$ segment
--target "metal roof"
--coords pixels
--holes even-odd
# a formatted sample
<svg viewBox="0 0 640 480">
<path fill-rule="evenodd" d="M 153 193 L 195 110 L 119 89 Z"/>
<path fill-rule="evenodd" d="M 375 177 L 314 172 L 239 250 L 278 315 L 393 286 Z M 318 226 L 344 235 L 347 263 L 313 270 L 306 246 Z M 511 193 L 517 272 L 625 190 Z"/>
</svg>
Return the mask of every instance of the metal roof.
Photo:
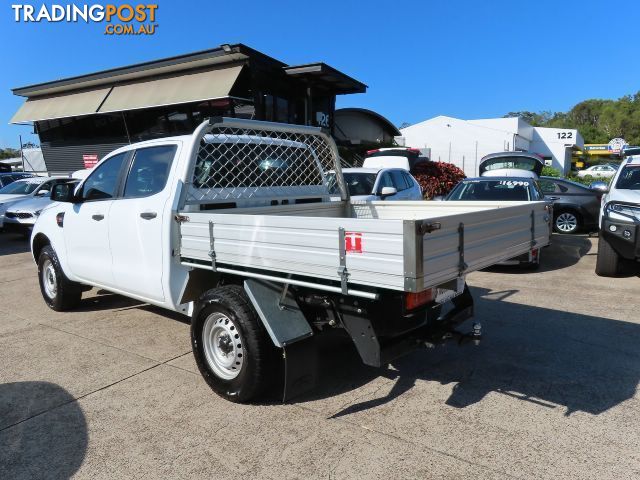
<svg viewBox="0 0 640 480">
<path fill-rule="evenodd" d="M 367 86 L 343 73 L 323 63 L 290 66 L 267 55 L 242 44 L 224 44 L 216 48 L 125 66 L 67 78 L 20 87 L 12 89 L 13 94 L 29 98 L 60 93 L 75 90 L 94 88 L 104 85 L 111 85 L 115 83 L 128 82 L 147 77 L 170 74 L 176 72 L 215 65 L 245 61 L 249 59 L 255 60 L 269 64 L 276 68 L 283 68 L 288 75 L 297 76 L 305 76 L 310 79 L 317 79 L 328 84 L 332 84 L 343 93 L 358 93 L 366 91 Z"/>
</svg>

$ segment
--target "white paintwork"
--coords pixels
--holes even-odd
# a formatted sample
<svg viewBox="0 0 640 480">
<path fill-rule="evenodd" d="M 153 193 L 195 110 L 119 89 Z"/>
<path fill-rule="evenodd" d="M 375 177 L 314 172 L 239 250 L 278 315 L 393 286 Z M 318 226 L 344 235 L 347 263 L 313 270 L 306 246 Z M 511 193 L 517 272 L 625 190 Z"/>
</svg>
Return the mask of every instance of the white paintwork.
<svg viewBox="0 0 640 480">
<path fill-rule="evenodd" d="M 400 168 L 409 171 L 410 167 L 408 158 L 403 156 L 378 156 L 374 157 L 370 157 L 363 160 L 363 168 Z"/>
<path fill-rule="evenodd" d="M 624 167 L 630 164 L 635 165 L 640 165 L 640 155 L 628 156 L 620 165 L 611 181 L 608 192 L 602 197 L 599 221 L 601 228 L 604 211 L 604 207 L 607 203 L 617 201 L 630 203 L 638 205 L 640 208 L 640 190 L 620 189 L 616 187 L 617 182 L 620 175 L 624 169 Z M 611 213 L 611 218 L 629 222 L 628 218 Z M 640 166 L 638 166 L 634 168 L 640 168 Z"/>
<path fill-rule="evenodd" d="M 417 254 L 405 245 L 416 234 L 413 221 L 427 219 L 441 223 L 441 229 L 422 237 L 423 263 L 415 266 L 424 273 L 413 274 L 421 289 L 459 276 L 458 225 L 465 222 L 465 258 L 471 271 L 529 251 L 531 239 L 531 212 L 535 215 L 536 239 L 542 247 L 548 240 L 548 223 L 543 202 L 366 202 L 324 201 L 319 203 L 253 207 L 249 206 L 215 211 L 198 211 L 199 204 L 185 201 L 201 139 L 210 128 L 205 121 L 192 136 L 175 137 L 138 143 L 114 151 L 94 167 L 94 173 L 112 156 L 139 148 L 171 144 L 179 145 L 166 186 L 161 192 L 145 198 L 96 200 L 76 204 L 59 203 L 43 211 L 35 225 L 32 239 L 45 234 L 58 256 L 61 266 L 68 278 L 187 314 L 193 304 L 179 304 L 192 266 L 182 265 L 190 259 L 210 261 L 209 221 L 214 223 L 214 247 L 217 260 L 233 267 L 252 267 L 263 271 L 301 274 L 305 276 L 337 281 L 339 261 L 338 228 L 361 233 L 365 242 L 362 253 L 348 253 L 349 283 L 403 291 L 407 262 Z M 313 130 L 315 135 L 323 135 L 319 129 L 255 122 L 251 128 L 271 128 L 278 132 L 296 128 Z M 140 213 L 154 211 L 158 215 L 150 220 L 140 219 Z M 337 151 L 331 142 L 331 154 L 340 175 Z M 190 220 L 180 224 L 175 221 L 175 214 L 185 214 Z M 57 213 L 64 213 L 63 229 L 56 224 Z M 92 215 L 104 215 L 104 220 L 95 221 Z"/>
</svg>

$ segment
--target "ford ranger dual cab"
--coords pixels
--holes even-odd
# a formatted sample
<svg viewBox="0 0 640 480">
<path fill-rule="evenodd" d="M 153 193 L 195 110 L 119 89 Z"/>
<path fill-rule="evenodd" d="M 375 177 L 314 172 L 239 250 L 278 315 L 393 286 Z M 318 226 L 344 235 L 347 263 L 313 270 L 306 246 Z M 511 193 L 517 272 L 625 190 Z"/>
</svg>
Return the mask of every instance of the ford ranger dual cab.
<svg viewBox="0 0 640 480">
<path fill-rule="evenodd" d="M 364 364 L 379 367 L 421 345 L 431 345 L 452 338 L 480 338 L 479 324 L 463 335 L 457 327 L 473 316 L 473 300 L 464 278 L 467 274 L 548 244 L 550 213 L 544 202 L 495 202 L 351 201 L 342 176 L 337 148 L 331 137 L 319 128 L 216 117 L 201 124 L 192 135 L 159 139 L 125 146 L 107 155 L 79 185 L 56 185 L 51 196 L 56 202 L 41 212 L 30 241 L 44 301 L 54 310 L 68 310 L 79 304 L 83 291 L 96 287 L 190 316 L 192 349 L 201 374 L 214 391 L 228 400 L 246 403 L 274 385 L 281 385 L 285 401 L 314 387 L 317 372 L 316 338 L 326 330 L 341 329 L 351 338 Z M 339 198 L 329 192 L 328 172 L 338 186 Z"/>
</svg>

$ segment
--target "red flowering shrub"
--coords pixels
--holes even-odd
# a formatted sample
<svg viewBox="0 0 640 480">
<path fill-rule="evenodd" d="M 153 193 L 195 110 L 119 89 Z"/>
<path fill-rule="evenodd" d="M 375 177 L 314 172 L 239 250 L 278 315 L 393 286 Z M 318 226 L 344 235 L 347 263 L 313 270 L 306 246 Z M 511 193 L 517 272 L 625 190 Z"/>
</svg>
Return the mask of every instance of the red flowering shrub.
<svg viewBox="0 0 640 480">
<path fill-rule="evenodd" d="M 464 173 L 461 169 L 450 163 L 429 161 L 417 164 L 411 173 L 412 173 L 420 185 L 425 199 L 431 199 L 436 196 L 443 196 L 448 194 L 460 181 L 466 177 Z"/>
</svg>

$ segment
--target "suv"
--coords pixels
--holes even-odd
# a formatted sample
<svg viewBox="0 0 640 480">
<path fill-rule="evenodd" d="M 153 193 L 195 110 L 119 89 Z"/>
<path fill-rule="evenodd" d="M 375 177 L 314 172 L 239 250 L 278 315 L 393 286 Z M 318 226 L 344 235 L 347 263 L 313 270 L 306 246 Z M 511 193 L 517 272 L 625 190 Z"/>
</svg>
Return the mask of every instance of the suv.
<svg viewBox="0 0 640 480">
<path fill-rule="evenodd" d="M 609 277 L 619 274 L 621 259 L 634 260 L 640 260 L 640 149 L 635 149 L 627 152 L 628 156 L 621 165 L 611 183 L 609 192 L 603 197 L 600 218 L 600 237 L 598 249 L 598 256 L 595 270 L 597 275 Z"/>
</svg>

